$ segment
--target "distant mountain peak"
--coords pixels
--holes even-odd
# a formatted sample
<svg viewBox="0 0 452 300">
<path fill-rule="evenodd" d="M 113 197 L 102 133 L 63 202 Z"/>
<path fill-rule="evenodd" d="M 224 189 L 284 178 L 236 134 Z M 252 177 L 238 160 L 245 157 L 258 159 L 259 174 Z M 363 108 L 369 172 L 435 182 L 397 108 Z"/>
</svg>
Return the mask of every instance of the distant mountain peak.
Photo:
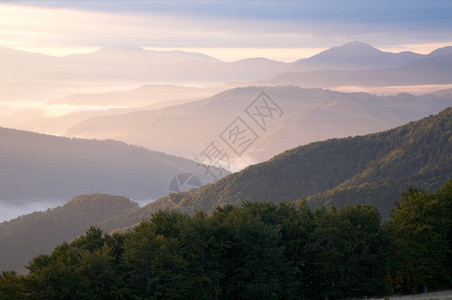
<svg viewBox="0 0 452 300">
<path fill-rule="evenodd" d="M 352 41 L 341 46 L 333 47 L 319 53 L 309 58 L 298 60 L 295 64 L 299 65 L 291 69 L 298 71 L 324 70 L 328 69 L 343 70 L 375 69 L 396 67 L 410 63 L 423 57 L 423 55 L 410 52 L 395 53 L 382 51 L 366 43 L 359 41 Z"/>
<path fill-rule="evenodd" d="M 377 50 L 379 51 L 378 49 L 374 47 L 369 44 L 359 41 L 351 41 L 353 42 L 349 42 L 341 46 L 335 48 L 355 48 L 366 49 L 364 48 Z"/>
<path fill-rule="evenodd" d="M 263 57 L 249 57 L 251 58 L 246 58 L 238 60 L 237 62 L 250 61 L 271 61 L 270 59 Z"/>
<path fill-rule="evenodd" d="M 141 51 L 145 51 L 144 49 L 138 46 L 132 45 L 111 45 L 102 47 L 97 51 Z"/>
<path fill-rule="evenodd" d="M 253 57 L 249 58 L 245 58 L 234 62 L 239 64 L 242 63 L 246 63 L 265 64 L 281 64 L 281 62 L 263 57 Z M 284 64 L 283 62 L 282 64 Z"/>
<path fill-rule="evenodd" d="M 348 57 L 352 58 L 356 55 L 360 56 L 367 55 L 373 55 L 382 53 L 383 52 L 374 47 L 370 45 L 363 42 L 357 41 L 353 41 L 337 47 L 333 47 L 322 52 L 310 58 L 318 58 L 325 57 L 337 58 L 337 56 L 343 57 L 344 55 Z"/>
</svg>

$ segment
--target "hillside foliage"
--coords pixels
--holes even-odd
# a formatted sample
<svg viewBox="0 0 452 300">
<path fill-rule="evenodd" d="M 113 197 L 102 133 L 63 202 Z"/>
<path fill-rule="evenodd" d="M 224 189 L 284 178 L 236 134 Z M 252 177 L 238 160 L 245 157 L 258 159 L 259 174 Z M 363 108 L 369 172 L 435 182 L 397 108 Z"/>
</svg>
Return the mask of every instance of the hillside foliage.
<svg viewBox="0 0 452 300">
<path fill-rule="evenodd" d="M 7 222 L 0 223 L 0 255 L 2 258 L 0 261 L 0 269 L 12 269 L 19 271 L 23 268 L 24 264 L 35 256 L 40 253 L 48 253 L 57 245 L 65 241 L 69 241 L 84 233 L 89 226 L 100 223 L 111 218 L 115 218 L 131 210 L 140 209 L 137 204 L 124 197 L 102 194 L 79 195 L 63 206 L 52 209 L 42 212 L 35 212 L 31 214 L 23 216 Z M 102 226 L 106 230 L 110 230 L 115 229 L 107 226 Z"/>
<path fill-rule="evenodd" d="M 341 206 L 367 203 L 375 205 L 386 220 L 400 193 L 409 185 L 419 186 L 429 191 L 433 191 L 443 185 L 452 175 L 452 157 L 450 153 L 452 146 L 452 108 L 448 108 L 438 114 L 383 132 L 372 134 L 313 143 L 286 151 L 266 162 L 251 166 L 240 172 L 227 176 L 192 193 L 181 194 L 173 197 L 184 207 L 190 206 L 197 210 L 213 212 L 216 207 L 228 204 L 239 205 L 244 202 L 278 202 L 294 201 L 305 198 L 312 208 L 328 205 Z M 148 205 L 151 209 L 169 208 L 166 199 L 162 199 Z"/>
<path fill-rule="evenodd" d="M 434 193 L 429 193 L 417 188 L 409 187 L 392 213 L 390 222 L 382 226 L 379 211 L 373 205 L 359 205 L 336 208 L 311 210 L 304 202 L 297 206 L 292 203 L 245 203 L 240 208 L 229 205 L 219 208 L 210 216 L 200 211 L 191 217 L 176 211 L 160 211 L 131 230 L 125 233 L 104 234 L 100 228 L 92 227 L 82 236 L 71 242 L 61 244 L 50 254 L 36 256 L 27 267 L 28 275 L 19 275 L 14 272 L 3 272 L 0 278 L 0 299 L 275 299 L 344 299 L 387 295 L 393 293 L 411 293 L 452 287 L 452 207 L 452 181 L 448 181 L 443 188 Z"/>
</svg>

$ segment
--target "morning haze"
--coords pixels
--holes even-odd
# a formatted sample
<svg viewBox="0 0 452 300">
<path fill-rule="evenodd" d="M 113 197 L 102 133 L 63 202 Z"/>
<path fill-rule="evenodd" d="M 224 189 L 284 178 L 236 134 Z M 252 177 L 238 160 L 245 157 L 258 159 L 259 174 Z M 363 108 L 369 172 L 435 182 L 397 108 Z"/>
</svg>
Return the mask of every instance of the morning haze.
<svg viewBox="0 0 452 300">
<path fill-rule="evenodd" d="M 159 299 L 358 299 L 443 291 L 438 297 L 449 298 L 452 285 L 451 253 L 452 103 L 452 5 L 446 1 L 180 1 L 5 1 L 0 3 L 0 224 L 0 299 Z"/>
</svg>

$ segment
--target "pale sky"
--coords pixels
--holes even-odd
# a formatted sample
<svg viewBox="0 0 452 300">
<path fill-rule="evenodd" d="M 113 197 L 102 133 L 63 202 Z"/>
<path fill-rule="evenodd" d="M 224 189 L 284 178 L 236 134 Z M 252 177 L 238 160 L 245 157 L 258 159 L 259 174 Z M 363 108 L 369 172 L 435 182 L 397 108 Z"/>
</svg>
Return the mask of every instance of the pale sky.
<svg viewBox="0 0 452 300">
<path fill-rule="evenodd" d="M 313 55 L 323 50 L 357 40 L 368 43 L 382 50 L 395 52 L 408 51 L 428 53 L 437 48 L 452 44 L 452 1 L 393 1 L 210 1 L 123 1 L 117 0 L 85 1 L 15 1 L 5 0 L 0 2 L 0 46 L 55 55 L 63 55 L 92 51 L 104 46 L 127 45 L 159 50 L 181 50 L 201 52 L 226 61 L 231 61 L 251 57 L 262 57 L 289 62 Z"/>
</svg>

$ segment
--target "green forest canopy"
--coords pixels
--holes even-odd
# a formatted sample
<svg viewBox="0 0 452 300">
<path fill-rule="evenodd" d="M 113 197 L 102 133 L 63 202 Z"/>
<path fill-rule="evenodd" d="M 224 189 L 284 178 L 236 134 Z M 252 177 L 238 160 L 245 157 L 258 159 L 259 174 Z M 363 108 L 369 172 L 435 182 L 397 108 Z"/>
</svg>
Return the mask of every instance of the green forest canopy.
<svg viewBox="0 0 452 300">
<path fill-rule="evenodd" d="M 311 210 L 304 201 L 296 207 L 293 203 L 246 203 L 239 207 L 228 205 L 218 209 L 210 216 L 200 211 L 191 217 L 173 210 L 157 212 L 126 233 L 105 234 L 97 227 L 91 227 L 84 235 L 69 243 L 64 243 L 55 248 L 51 254 L 38 256 L 27 266 L 28 274 L 24 275 L 4 271 L 0 277 L 0 299 L 133 299 L 323 299 L 339 299 L 385 295 L 396 293 L 413 293 L 452 287 L 452 179 L 433 194 L 411 186 L 403 194 L 400 202 L 392 212 L 390 221 L 382 225 L 378 210 L 373 205 L 358 205 L 339 208 L 322 208 Z"/>
</svg>

